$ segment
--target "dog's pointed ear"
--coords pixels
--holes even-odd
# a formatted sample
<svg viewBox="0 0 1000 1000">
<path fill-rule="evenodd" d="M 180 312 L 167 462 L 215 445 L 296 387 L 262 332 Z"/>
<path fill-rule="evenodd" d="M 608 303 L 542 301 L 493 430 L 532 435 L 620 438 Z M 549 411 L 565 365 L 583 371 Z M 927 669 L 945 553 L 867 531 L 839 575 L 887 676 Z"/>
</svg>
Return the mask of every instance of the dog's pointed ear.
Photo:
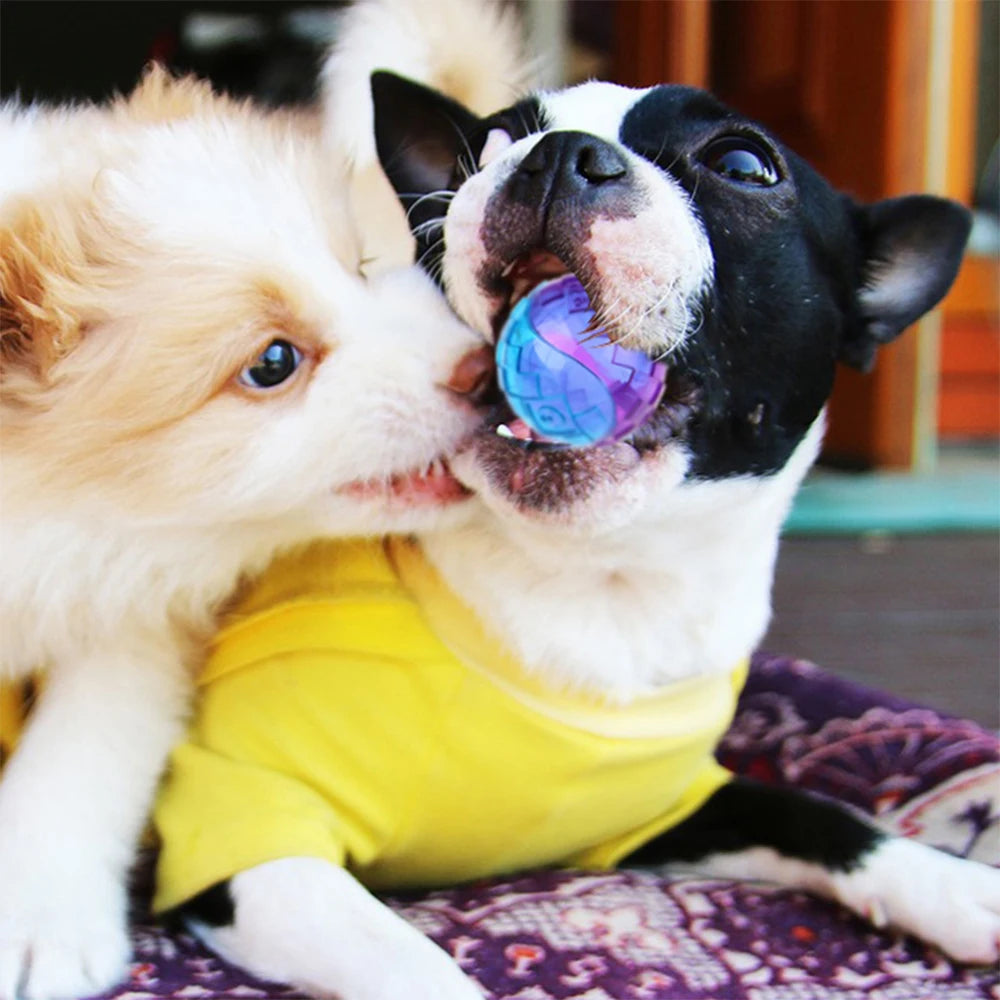
<svg viewBox="0 0 1000 1000">
<path fill-rule="evenodd" d="M 376 145 L 382 167 L 404 205 L 409 208 L 425 195 L 449 189 L 461 159 L 470 153 L 469 138 L 481 130 L 481 119 L 456 101 L 432 89 L 387 71 L 377 71 L 371 77 Z M 466 163 L 469 172 L 475 169 L 475 163 Z M 421 220 L 411 218 L 411 226 Z"/>
<path fill-rule="evenodd" d="M 878 348 L 894 339 L 907 327 L 935 306 L 949 290 L 957 274 L 971 226 L 971 214 L 957 202 L 926 195 L 915 195 L 891 199 L 856 208 L 856 222 L 862 245 L 863 259 L 860 287 L 857 294 L 859 326 L 842 346 L 840 360 L 863 371 L 871 370 Z"/>
</svg>

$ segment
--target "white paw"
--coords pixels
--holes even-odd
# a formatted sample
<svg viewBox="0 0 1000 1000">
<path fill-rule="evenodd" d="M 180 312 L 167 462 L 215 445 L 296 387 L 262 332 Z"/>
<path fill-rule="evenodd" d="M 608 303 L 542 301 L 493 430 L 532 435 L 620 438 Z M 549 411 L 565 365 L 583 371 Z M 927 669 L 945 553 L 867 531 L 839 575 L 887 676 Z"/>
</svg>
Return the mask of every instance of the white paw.
<svg viewBox="0 0 1000 1000">
<path fill-rule="evenodd" d="M 60 867 L 61 877 L 55 877 L 49 858 L 38 856 L 19 872 L 13 872 L 0 858 L 0 1000 L 77 1000 L 104 992 L 126 977 L 130 948 L 126 926 L 126 901 L 124 889 L 109 876 L 86 877 L 79 871 L 70 874 Z"/>
<path fill-rule="evenodd" d="M 835 894 L 843 903 L 878 926 L 892 926 L 910 933 L 937 947 L 959 962 L 990 964 L 1000 960 L 1000 870 L 975 862 L 963 860 L 903 838 L 891 838 L 879 845 L 860 868 L 850 873 L 834 875 L 833 882 Z"/>
<path fill-rule="evenodd" d="M 230 883 L 236 906 L 235 925 L 223 928 L 194 927 L 197 934 L 218 953 L 264 978 L 291 983 L 312 996 L 359 1000 L 482 1000 L 482 992 L 443 950 L 369 894 L 347 872 L 319 859 L 288 858 L 264 864 L 237 875 Z"/>
</svg>

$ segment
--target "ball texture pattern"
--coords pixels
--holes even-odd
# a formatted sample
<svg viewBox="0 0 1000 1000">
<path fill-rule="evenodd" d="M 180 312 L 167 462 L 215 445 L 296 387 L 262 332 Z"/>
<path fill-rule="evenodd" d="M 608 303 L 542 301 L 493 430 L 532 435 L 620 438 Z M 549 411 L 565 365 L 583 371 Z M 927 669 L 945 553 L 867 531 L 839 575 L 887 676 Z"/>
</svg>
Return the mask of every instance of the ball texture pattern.
<svg viewBox="0 0 1000 1000">
<path fill-rule="evenodd" d="M 538 285 L 515 305 L 497 341 L 496 356 L 499 384 L 513 411 L 538 435 L 550 442 L 583 447 L 620 440 L 632 432 L 654 411 L 665 389 L 666 366 L 635 350 L 612 343 L 601 329 L 591 329 L 594 312 L 585 291 L 576 276 L 567 275 Z"/>
</svg>

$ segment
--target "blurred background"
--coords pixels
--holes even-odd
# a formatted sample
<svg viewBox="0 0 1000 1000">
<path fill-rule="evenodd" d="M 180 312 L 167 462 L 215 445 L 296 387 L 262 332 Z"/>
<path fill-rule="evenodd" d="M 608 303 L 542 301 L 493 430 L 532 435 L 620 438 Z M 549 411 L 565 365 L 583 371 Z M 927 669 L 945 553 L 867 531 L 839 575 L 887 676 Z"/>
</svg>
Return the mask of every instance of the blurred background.
<svg viewBox="0 0 1000 1000">
<path fill-rule="evenodd" d="M 952 196 L 976 211 L 973 238 L 956 286 L 941 309 L 883 352 L 875 371 L 866 377 L 844 370 L 838 377 L 823 465 L 810 477 L 791 516 L 779 565 L 770 648 L 811 658 L 849 676 L 939 705 L 997 728 L 1000 723 L 1000 333 L 1000 183 L 998 179 L 1000 0 L 508 0 L 519 9 L 542 83 L 553 86 L 597 76 L 636 87 L 667 81 L 703 86 L 772 129 L 838 186 L 865 201 L 920 190 Z M 0 9 L 0 94 L 30 100 L 98 99 L 131 88 L 147 60 L 211 78 L 219 88 L 276 105 L 312 101 L 319 59 L 336 34 L 343 4 L 217 0 L 122 2 L 5 0 Z M 413 0 L 432 13 L 435 0 Z"/>
</svg>

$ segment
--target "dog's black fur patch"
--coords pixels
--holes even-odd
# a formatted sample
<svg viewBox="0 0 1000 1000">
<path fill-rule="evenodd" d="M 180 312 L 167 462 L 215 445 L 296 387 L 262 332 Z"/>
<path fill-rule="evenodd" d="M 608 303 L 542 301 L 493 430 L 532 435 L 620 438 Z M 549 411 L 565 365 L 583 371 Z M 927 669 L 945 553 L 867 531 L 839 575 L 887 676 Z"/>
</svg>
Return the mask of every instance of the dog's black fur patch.
<svg viewBox="0 0 1000 1000">
<path fill-rule="evenodd" d="M 836 804 L 808 796 L 797 790 L 768 786 L 743 778 L 735 778 L 712 795 L 698 811 L 682 823 L 644 845 L 623 861 L 623 866 L 655 866 L 675 862 L 694 863 L 716 854 L 730 854 L 757 847 L 770 848 L 785 857 L 818 864 L 829 870 L 847 872 L 857 869 L 868 855 L 885 839 L 885 835 Z"/>
<path fill-rule="evenodd" d="M 165 916 L 171 921 L 200 923 L 210 927 L 224 927 L 233 925 L 235 916 L 235 904 L 231 891 L 229 879 L 207 888 Z"/>
</svg>

